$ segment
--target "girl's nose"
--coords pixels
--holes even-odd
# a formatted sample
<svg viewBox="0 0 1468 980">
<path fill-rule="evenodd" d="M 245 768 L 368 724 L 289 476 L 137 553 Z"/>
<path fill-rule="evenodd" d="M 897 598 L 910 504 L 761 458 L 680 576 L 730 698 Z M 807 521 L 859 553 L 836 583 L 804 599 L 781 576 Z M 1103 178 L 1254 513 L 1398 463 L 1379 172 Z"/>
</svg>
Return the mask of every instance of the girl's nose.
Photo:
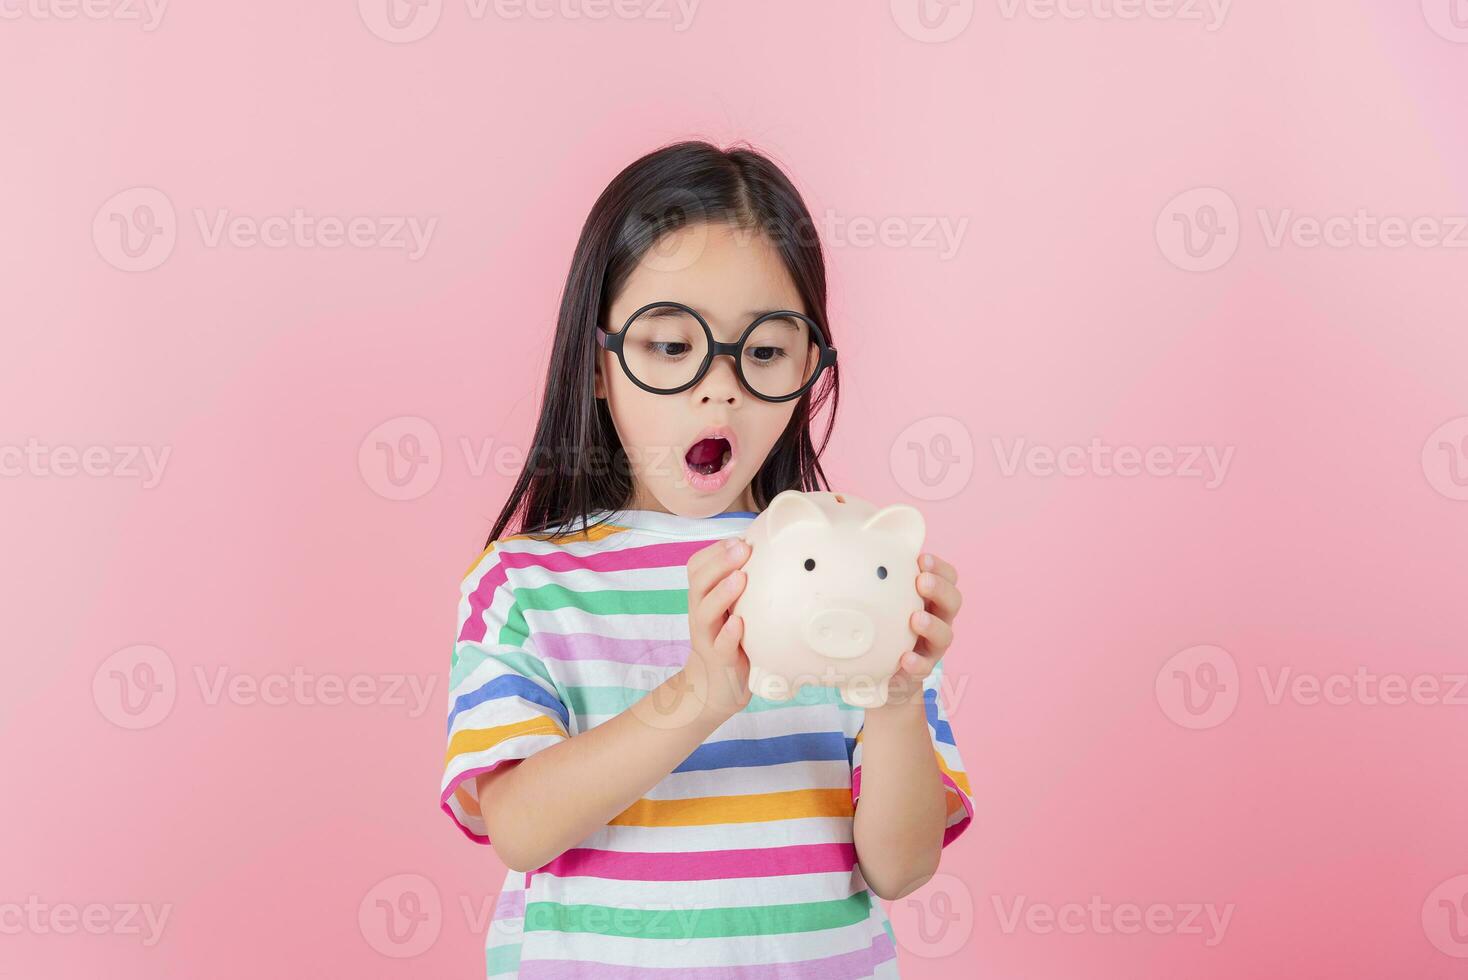
<svg viewBox="0 0 1468 980">
<path fill-rule="evenodd" d="M 698 386 L 697 390 L 700 396 L 716 400 L 742 398 L 742 386 L 739 380 L 732 355 L 716 355 L 710 365 L 707 373 Z"/>
</svg>

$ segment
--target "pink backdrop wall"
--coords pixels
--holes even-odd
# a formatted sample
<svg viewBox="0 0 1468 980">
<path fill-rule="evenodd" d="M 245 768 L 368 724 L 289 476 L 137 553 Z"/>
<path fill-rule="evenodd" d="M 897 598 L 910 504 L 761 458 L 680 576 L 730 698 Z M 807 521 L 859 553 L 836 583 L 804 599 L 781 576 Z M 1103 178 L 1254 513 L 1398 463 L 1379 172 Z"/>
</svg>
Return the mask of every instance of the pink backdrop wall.
<svg viewBox="0 0 1468 980">
<path fill-rule="evenodd" d="M 18 977 L 474 976 L 502 866 L 456 833 L 436 805 L 455 589 L 505 495 L 534 421 L 557 293 L 585 210 L 616 169 L 679 136 L 751 140 L 788 166 L 824 228 L 846 392 L 827 466 L 839 489 L 920 504 L 965 593 L 946 691 L 979 812 L 934 883 L 892 907 L 907 977 L 1462 977 L 1468 969 L 1468 820 L 1465 560 L 1468 550 L 1468 126 L 1468 5 L 1456 0 L 1243 2 L 1107 0 L 824 3 L 392 0 L 232 5 L 130 0 L 0 1 L 0 326 L 0 519 L 4 525 L 0 974 Z"/>
</svg>

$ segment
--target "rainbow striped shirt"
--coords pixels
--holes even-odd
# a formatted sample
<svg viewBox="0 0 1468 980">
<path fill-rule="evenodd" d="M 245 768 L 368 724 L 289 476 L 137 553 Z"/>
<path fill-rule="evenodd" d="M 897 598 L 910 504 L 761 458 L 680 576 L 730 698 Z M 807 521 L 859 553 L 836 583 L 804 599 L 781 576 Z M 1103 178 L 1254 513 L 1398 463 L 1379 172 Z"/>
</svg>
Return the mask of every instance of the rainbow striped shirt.
<svg viewBox="0 0 1468 980">
<path fill-rule="evenodd" d="M 486 938 L 487 976 L 550 980 L 666 977 L 681 980 L 898 977 L 894 932 L 884 909 L 862 879 L 853 842 L 853 818 L 860 791 L 863 709 L 847 707 L 832 688 L 806 687 L 787 703 L 753 699 L 640 800 L 580 844 L 533 872 L 507 871 Z M 616 716 L 683 666 L 689 646 L 686 561 L 713 540 L 744 533 L 756 514 L 739 510 L 701 519 L 642 509 L 590 514 L 609 523 L 547 542 L 519 534 L 493 542 L 462 581 L 450 682 L 442 807 L 472 841 L 490 843 L 475 795 L 475 777 L 509 760 L 521 759 Z M 949 798 L 944 847 L 968 828 L 973 811 L 968 782 L 939 691 L 941 665 L 925 682 L 928 728 Z"/>
</svg>

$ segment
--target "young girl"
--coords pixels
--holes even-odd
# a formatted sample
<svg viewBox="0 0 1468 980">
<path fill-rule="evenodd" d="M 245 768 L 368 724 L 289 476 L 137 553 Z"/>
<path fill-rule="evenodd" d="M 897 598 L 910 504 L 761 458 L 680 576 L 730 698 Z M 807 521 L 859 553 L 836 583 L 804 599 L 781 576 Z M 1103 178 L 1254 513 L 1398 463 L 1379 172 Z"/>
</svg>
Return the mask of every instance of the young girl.
<svg viewBox="0 0 1468 980">
<path fill-rule="evenodd" d="M 967 828 L 973 812 L 968 783 L 938 687 L 960 600 L 953 566 L 927 553 L 912 571 L 927 609 L 911 619 L 920 641 L 903 659 L 887 705 L 866 711 L 845 706 L 834 688 L 807 686 L 790 702 L 767 701 L 749 694 L 740 618 L 729 613 L 743 586 L 744 530 L 780 490 L 826 490 L 810 420 L 838 392 L 821 250 L 806 206 L 784 173 L 759 153 L 689 141 L 654 151 L 620 172 L 592 207 L 571 264 L 531 458 L 462 586 L 452 667 L 442 807 L 471 840 L 491 845 L 508 868 L 486 942 L 488 976 L 535 978 L 845 978 L 898 976 L 893 930 L 877 897 L 896 900 L 936 872 L 941 850 Z M 501 537 L 517 513 L 520 533 Z"/>
</svg>

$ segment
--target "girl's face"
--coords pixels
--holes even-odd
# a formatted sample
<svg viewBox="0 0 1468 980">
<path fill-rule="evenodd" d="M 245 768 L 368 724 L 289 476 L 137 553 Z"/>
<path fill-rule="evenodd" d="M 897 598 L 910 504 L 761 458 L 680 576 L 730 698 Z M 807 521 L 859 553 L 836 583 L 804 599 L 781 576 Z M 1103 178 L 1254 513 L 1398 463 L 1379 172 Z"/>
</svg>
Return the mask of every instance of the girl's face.
<svg viewBox="0 0 1468 980">
<path fill-rule="evenodd" d="M 730 510 L 756 510 L 750 485 L 788 423 L 800 399 L 774 403 L 757 398 L 741 385 L 731 357 L 715 357 L 706 375 L 695 386 L 672 395 L 655 394 L 638 387 L 623 370 L 615 354 L 598 349 L 595 384 L 596 397 L 605 398 L 633 474 L 634 496 L 628 508 L 662 511 L 690 517 L 705 517 Z M 678 301 L 703 315 L 718 342 L 733 342 L 760 313 L 783 309 L 808 314 L 774 244 L 763 234 L 722 223 L 691 224 L 665 235 L 642 259 L 611 306 L 607 329 L 619 331 L 633 312 L 655 301 Z M 708 476 L 697 471 L 694 464 L 719 465 L 718 444 L 699 445 L 713 430 L 728 441 L 723 467 Z"/>
</svg>

